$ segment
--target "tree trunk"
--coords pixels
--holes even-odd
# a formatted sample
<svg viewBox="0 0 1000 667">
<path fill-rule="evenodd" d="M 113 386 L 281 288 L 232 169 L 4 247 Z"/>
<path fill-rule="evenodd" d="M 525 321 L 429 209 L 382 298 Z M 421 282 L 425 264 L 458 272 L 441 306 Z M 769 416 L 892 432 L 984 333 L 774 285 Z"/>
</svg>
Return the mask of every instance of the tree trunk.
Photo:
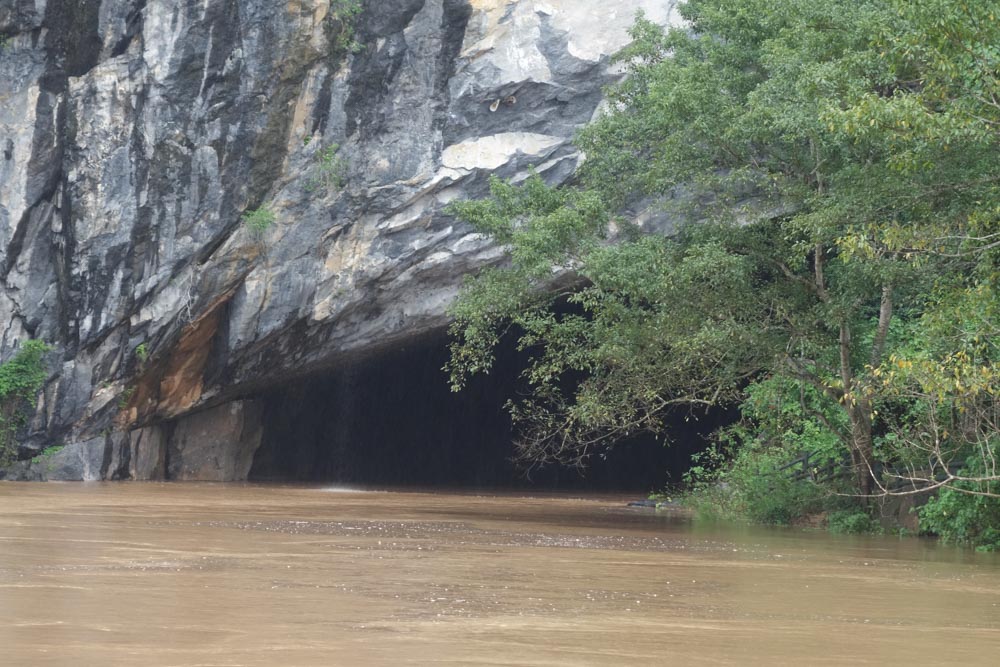
<svg viewBox="0 0 1000 667">
<path fill-rule="evenodd" d="M 873 463 L 873 446 L 872 425 L 870 415 L 871 406 L 867 400 L 859 400 L 855 405 L 849 408 L 850 414 L 852 437 L 852 459 L 855 469 L 856 484 L 858 493 L 866 497 L 872 495 L 874 491 Z"/>
<path fill-rule="evenodd" d="M 879 320 L 875 336 L 872 347 L 870 363 L 872 367 L 878 367 L 881 363 L 893 313 L 893 289 L 891 284 L 887 282 L 883 285 L 882 292 L 879 315 Z"/>
<path fill-rule="evenodd" d="M 842 320 L 840 326 L 840 369 L 844 393 L 843 397 L 844 407 L 848 414 L 851 427 L 851 455 L 855 476 L 857 492 L 862 496 L 870 496 L 874 489 L 874 480 L 872 474 L 873 443 L 871 417 L 871 405 L 868 399 L 854 393 L 855 387 L 853 370 L 851 364 L 851 355 L 852 337 L 850 326 L 846 320 Z"/>
</svg>

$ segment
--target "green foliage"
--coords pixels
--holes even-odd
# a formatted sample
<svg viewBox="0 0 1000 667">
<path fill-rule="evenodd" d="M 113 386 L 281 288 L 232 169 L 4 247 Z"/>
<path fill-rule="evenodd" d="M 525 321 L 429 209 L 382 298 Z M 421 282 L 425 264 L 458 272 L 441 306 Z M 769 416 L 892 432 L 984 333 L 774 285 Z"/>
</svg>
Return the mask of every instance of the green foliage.
<svg viewBox="0 0 1000 667">
<path fill-rule="evenodd" d="M 141 343 L 136 347 L 135 352 L 136 357 L 139 361 L 141 365 L 144 365 L 148 359 L 149 355 L 148 347 L 146 343 Z"/>
<path fill-rule="evenodd" d="M 971 546 L 980 551 L 1000 551 L 1000 498 L 969 495 L 954 489 L 945 489 L 927 503 L 919 512 L 921 531 L 938 536 L 945 542 Z"/>
<path fill-rule="evenodd" d="M 830 532 L 836 534 L 877 534 L 882 532 L 881 526 L 868 512 L 857 510 L 839 510 L 827 514 L 827 527 Z"/>
<path fill-rule="evenodd" d="M 521 330 L 520 348 L 534 352 L 524 375 L 533 395 L 510 405 L 511 413 L 523 429 L 518 452 L 525 461 L 581 464 L 599 448 L 641 429 L 656 429 L 661 415 L 678 406 L 705 405 L 737 399 L 744 381 L 778 352 L 780 322 L 766 313 L 771 299 L 797 300 L 801 290 L 780 294 L 756 278 L 767 267 L 748 250 L 781 247 L 773 226 L 747 228 L 713 224 L 686 230 L 676 238 L 644 237 L 612 246 L 601 242 L 608 215 L 595 193 L 547 188 L 537 176 L 518 187 L 493 182 L 493 199 L 454 207 L 454 211 L 483 231 L 511 244 L 512 266 L 484 273 L 468 286 L 452 312 L 455 317 L 450 370 L 453 388 L 460 389 L 467 375 L 490 370 L 493 348 L 510 324 Z M 565 296 L 544 289 L 554 266 L 572 266 L 585 287 Z M 557 313 L 551 306 L 563 296 L 576 311 Z M 585 377 L 567 392 L 568 380 Z"/>
<path fill-rule="evenodd" d="M 846 417 L 839 405 L 823 392 L 783 375 L 772 375 L 751 384 L 745 390 L 746 398 L 740 407 L 743 420 L 741 424 L 720 434 L 724 437 L 746 437 L 746 434 L 776 446 L 786 453 L 787 459 L 809 453 L 812 467 L 820 467 L 842 461 L 848 453 L 844 440 L 836 435 L 848 429 Z"/>
<path fill-rule="evenodd" d="M 118 408 L 122 410 L 126 409 L 133 396 L 135 391 L 135 387 L 126 387 L 119 396 L 118 404 Z"/>
<path fill-rule="evenodd" d="M 684 501 L 701 518 L 718 518 L 755 523 L 787 525 L 829 510 L 831 532 L 842 532 L 848 519 L 862 532 L 872 532 L 872 525 L 865 528 L 856 515 L 871 518 L 857 506 L 857 500 L 849 497 L 850 482 L 838 477 L 849 449 L 834 432 L 844 420 L 843 411 L 820 392 L 786 377 L 778 375 L 760 379 L 745 390 L 746 397 L 740 407 L 743 418 L 739 423 L 717 432 L 715 446 L 693 457 L 693 464 L 685 478 L 689 488 Z M 802 457 L 808 464 L 797 462 Z"/>
<path fill-rule="evenodd" d="M 38 455 L 32 458 L 31 462 L 36 465 L 51 458 L 65 447 L 64 445 L 54 445 L 46 448 Z"/>
<path fill-rule="evenodd" d="M 676 408 L 740 403 L 742 422 L 720 435 L 720 446 L 692 469 L 693 502 L 708 498 L 717 513 L 777 524 L 820 508 L 849 511 L 833 516 L 834 529 L 863 529 L 867 515 L 829 500 L 832 493 L 891 493 L 899 481 L 918 488 L 942 482 L 962 495 L 1000 478 L 993 451 L 1000 428 L 1000 205 L 1000 95 L 997 4 L 956 0 L 690 0 L 679 7 L 689 26 L 666 31 L 640 17 L 633 30 L 634 43 L 618 56 L 629 76 L 610 91 L 610 111 L 577 138 L 588 158 L 572 185 L 550 189 L 536 175 L 519 187 L 494 181 L 489 200 L 454 205 L 453 212 L 510 249 L 510 264 L 472 279 L 453 308 L 451 384 L 459 390 L 469 375 L 491 370 L 494 349 L 504 335 L 514 335 L 531 358 L 524 376 L 529 394 L 508 404 L 520 431 L 519 454 L 527 463 L 580 463 L 638 429 L 659 430 Z M 807 452 L 818 467 L 850 457 L 853 480 L 818 484 L 773 474 L 776 468 Z M 672 215 L 679 229 L 670 239 L 644 237 L 615 213 L 652 201 Z M 576 279 L 572 290 L 553 292 L 556 272 Z M 979 456 L 978 472 L 957 474 L 956 462 Z"/>
<path fill-rule="evenodd" d="M 316 152 L 316 177 L 307 182 L 306 187 L 307 191 L 314 191 L 322 187 L 332 192 L 343 188 L 346 183 L 348 166 L 346 161 L 339 153 L 340 145 L 332 144 Z"/>
<path fill-rule="evenodd" d="M 934 484 L 942 478 L 959 477 L 963 485 L 998 478 L 999 469 L 994 454 L 1000 447 L 1000 324 L 1000 306 L 995 277 L 980 278 L 973 275 L 942 276 L 929 298 L 927 309 L 905 330 L 906 340 L 872 375 L 872 386 L 866 389 L 880 397 L 879 419 L 882 431 L 878 444 L 880 456 L 906 469 L 898 476 L 922 486 Z M 969 461 L 970 457 L 979 459 L 973 466 Z"/>
<path fill-rule="evenodd" d="M 51 348 L 41 340 L 30 340 L 25 342 L 21 348 L 13 358 L 0 365 L 0 466 L 10 465 L 16 458 L 16 444 L 14 439 L 17 431 L 24 423 L 47 376 L 44 360 L 44 356 Z"/>
<path fill-rule="evenodd" d="M 265 205 L 258 208 L 245 212 L 242 219 L 247 228 L 253 236 L 260 238 L 273 226 L 276 221 L 276 217 L 271 209 Z"/>
<path fill-rule="evenodd" d="M 38 340 L 30 340 L 25 342 L 16 355 L 10 360 L 0 365 L 0 401 L 12 396 L 20 396 L 31 395 L 39 390 L 46 377 L 46 373 L 43 362 L 44 356 L 51 348 L 43 342 Z"/>
<path fill-rule="evenodd" d="M 826 490 L 809 480 L 794 480 L 787 472 L 778 470 L 787 462 L 788 453 L 780 448 L 758 441 L 752 441 L 730 451 L 716 449 L 699 456 L 686 478 L 690 489 L 684 500 L 685 504 L 694 509 L 698 518 L 733 520 L 764 524 L 787 525 L 804 516 L 822 511 L 829 494 Z"/>
<path fill-rule="evenodd" d="M 327 27 L 330 37 L 331 44 L 334 51 L 340 53 L 355 52 L 362 47 L 356 40 L 355 23 L 357 17 L 363 10 L 361 0 L 330 0 L 330 12 L 328 16 Z"/>
</svg>

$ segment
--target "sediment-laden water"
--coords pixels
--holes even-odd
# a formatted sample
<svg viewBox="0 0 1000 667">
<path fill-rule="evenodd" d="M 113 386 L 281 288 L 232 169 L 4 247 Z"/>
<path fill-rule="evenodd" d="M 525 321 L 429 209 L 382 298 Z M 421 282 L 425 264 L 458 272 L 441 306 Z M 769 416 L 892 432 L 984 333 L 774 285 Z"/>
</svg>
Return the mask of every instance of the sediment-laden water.
<svg viewBox="0 0 1000 667">
<path fill-rule="evenodd" d="M 1000 561 L 995 557 L 939 546 L 916 539 L 836 537 L 817 532 L 693 526 L 681 516 L 625 508 L 621 498 L 496 497 L 437 493 L 336 492 L 328 489 L 230 485 L 134 484 L 0 484 L 0 663 L 7 665 L 507 665 L 868 664 L 996 664 L 1000 653 Z"/>
</svg>

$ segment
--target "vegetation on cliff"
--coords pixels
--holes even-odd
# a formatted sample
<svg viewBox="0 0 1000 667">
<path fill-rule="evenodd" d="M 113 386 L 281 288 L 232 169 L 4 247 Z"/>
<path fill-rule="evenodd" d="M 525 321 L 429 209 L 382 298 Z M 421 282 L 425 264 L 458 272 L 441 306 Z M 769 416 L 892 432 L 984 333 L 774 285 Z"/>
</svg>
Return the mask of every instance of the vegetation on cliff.
<svg viewBox="0 0 1000 667">
<path fill-rule="evenodd" d="M 741 405 L 742 421 L 718 435 L 717 447 L 691 474 L 696 489 L 720 489 L 743 502 L 739 513 L 760 520 L 786 522 L 837 492 L 863 500 L 878 495 L 941 492 L 924 512 L 925 526 L 940 532 L 934 511 L 967 511 L 995 524 L 1000 426 L 1000 266 L 1000 3 L 957 0 L 689 0 L 681 9 L 689 28 L 666 31 L 640 17 L 631 46 L 618 56 L 630 76 L 610 92 L 609 112 L 578 137 L 588 157 L 574 186 L 551 190 L 536 178 L 520 186 L 494 181 L 491 199 L 455 205 L 455 213 L 511 248 L 511 264 L 471 280 L 456 306 L 450 374 L 456 390 L 474 373 L 489 371 L 497 341 L 512 330 L 532 356 L 525 378 L 532 392 L 508 405 L 522 433 L 518 451 L 525 463 L 580 463 L 638 430 L 660 430 L 669 414 L 720 404 Z M 816 472 L 843 461 L 851 476 L 822 485 L 808 478 L 777 494 L 774 470 L 780 463 L 808 453 Z M 651 204 L 681 221 L 671 237 L 645 236 L 623 212 Z M 548 289 L 554 270 L 568 268 L 580 276 L 582 288 L 563 295 Z M 994 533 L 982 527 L 954 539 L 988 545 Z M 787 505 L 759 513 L 761 503 L 783 503 Z"/>
<path fill-rule="evenodd" d="M 330 0 L 330 12 L 327 28 L 331 44 L 334 50 L 340 53 L 345 53 L 357 50 L 359 45 L 356 39 L 355 20 L 364 11 L 360 0 Z"/>
<path fill-rule="evenodd" d="M 44 355 L 51 348 L 40 340 L 30 340 L 25 343 L 14 357 L 0 365 L 0 468 L 9 465 L 15 461 L 17 455 L 15 438 L 17 430 L 23 426 L 47 376 L 44 364 Z"/>
</svg>

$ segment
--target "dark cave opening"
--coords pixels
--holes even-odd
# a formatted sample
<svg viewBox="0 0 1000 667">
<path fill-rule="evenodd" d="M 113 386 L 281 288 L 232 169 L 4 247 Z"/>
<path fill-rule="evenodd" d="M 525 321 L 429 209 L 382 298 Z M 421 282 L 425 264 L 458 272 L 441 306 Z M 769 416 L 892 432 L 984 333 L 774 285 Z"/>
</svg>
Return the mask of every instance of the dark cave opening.
<svg viewBox="0 0 1000 667">
<path fill-rule="evenodd" d="M 679 481 L 690 465 L 691 455 L 706 448 L 705 436 L 732 419 L 731 413 L 722 410 L 698 416 L 680 413 L 670 426 L 671 446 L 652 435 L 637 437 L 610 450 L 604 458 L 594 457 L 586 470 L 554 466 L 532 471 L 529 479 L 511 460 L 515 435 L 503 403 L 517 392 L 523 359 L 511 343 L 498 350 L 496 367 L 490 375 L 476 377 L 462 393 L 451 393 L 443 367 L 448 357 L 446 333 L 440 332 L 342 365 L 325 373 L 291 383 L 262 396 L 264 435 L 249 476 L 254 481 L 316 482 L 366 486 L 474 489 L 509 488 L 548 490 L 649 492 Z"/>
</svg>

